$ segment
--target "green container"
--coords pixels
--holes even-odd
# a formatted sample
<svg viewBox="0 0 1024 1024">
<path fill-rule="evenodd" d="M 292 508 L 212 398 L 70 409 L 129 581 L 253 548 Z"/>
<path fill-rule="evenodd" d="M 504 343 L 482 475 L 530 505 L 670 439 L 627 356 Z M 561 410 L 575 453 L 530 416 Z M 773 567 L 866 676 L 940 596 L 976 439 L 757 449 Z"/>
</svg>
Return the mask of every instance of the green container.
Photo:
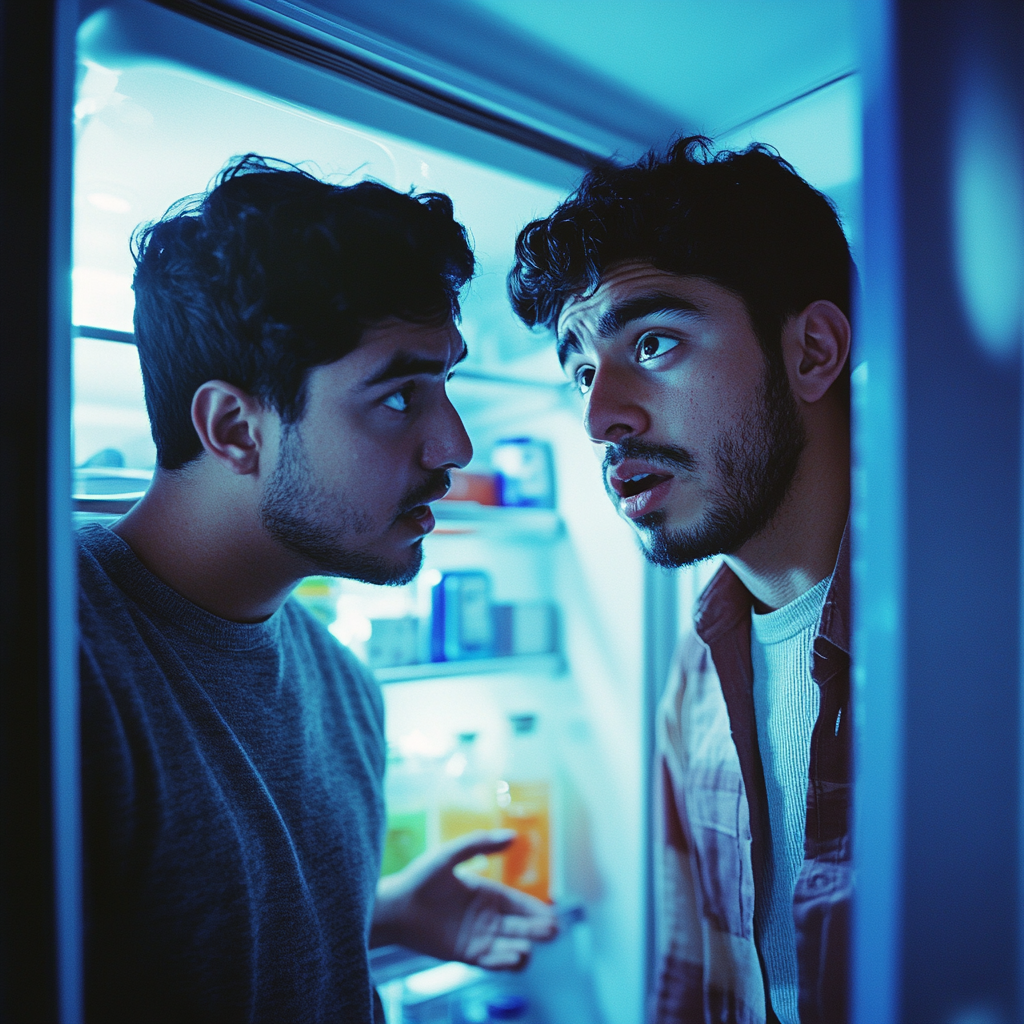
<svg viewBox="0 0 1024 1024">
<path fill-rule="evenodd" d="M 391 814 L 388 815 L 381 871 L 381 877 L 398 872 L 426 849 L 427 817 L 425 809 Z"/>
</svg>

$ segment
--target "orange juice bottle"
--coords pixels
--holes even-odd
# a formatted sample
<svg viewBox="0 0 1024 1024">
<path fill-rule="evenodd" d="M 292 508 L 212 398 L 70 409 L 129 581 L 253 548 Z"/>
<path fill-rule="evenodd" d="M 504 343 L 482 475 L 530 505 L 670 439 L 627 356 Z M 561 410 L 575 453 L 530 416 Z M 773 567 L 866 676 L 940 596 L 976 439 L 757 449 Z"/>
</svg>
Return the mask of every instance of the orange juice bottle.
<svg viewBox="0 0 1024 1024">
<path fill-rule="evenodd" d="M 551 903 L 551 785 L 545 769 L 545 751 L 536 731 L 537 718 L 534 714 L 511 715 L 513 733 L 506 776 L 498 785 L 498 803 L 501 809 L 501 826 L 517 831 L 517 837 L 504 853 L 501 879 L 504 883 Z"/>
<path fill-rule="evenodd" d="M 456 748 L 445 764 L 439 804 L 439 830 L 442 843 L 477 830 L 489 830 L 497 827 L 499 820 L 494 788 L 488 781 L 480 766 L 477 749 L 477 733 L 467 732 L 459 735 Z M 501 867 L 499 857 L 481 855 L 461 864 L 460 869 L 493 878 L 500 878 Z"/>
</svg>

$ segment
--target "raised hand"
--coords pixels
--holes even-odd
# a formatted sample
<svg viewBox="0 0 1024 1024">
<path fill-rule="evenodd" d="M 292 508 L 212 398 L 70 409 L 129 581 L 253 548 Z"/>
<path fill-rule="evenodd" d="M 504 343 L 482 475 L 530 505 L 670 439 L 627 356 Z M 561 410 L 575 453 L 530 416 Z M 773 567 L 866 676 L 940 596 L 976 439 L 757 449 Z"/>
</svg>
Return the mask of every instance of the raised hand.
<svg viewBox="0 0 1024 1024">
<path fill-rule="evenodd" d="M 401 871 L 379 881 L 369 945 L 400 944 L 414 950 L 446 960 L 457 960 L 494 970 L 518 970 L 528 962 L 533 942 L 551 939 L 558 929 L 554 911 L 542 901 L 496 882 L 466 873 L 456 875 L 455 866 L 477 855 L 502 852 L 516 836 L 512 830 L 502 829 L 490 831 L 478 831 L 447 843 L 436 852 L 419 857 Z"/>
</svg>

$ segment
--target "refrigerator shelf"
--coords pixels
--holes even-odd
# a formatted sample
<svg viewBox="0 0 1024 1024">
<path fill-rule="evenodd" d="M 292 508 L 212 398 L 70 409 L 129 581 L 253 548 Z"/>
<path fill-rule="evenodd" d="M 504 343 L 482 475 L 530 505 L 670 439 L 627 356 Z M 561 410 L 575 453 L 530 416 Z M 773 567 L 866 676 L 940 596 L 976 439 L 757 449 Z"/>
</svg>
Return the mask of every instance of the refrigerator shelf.
<svg viewBox="0 0 1024 1024">
<path fill-rule="evenodd" d="M 555 653 L 511 656 L 413 664 L 378 668 L 373 671 L 379 683 L 407 682 L 476 675 L 509 673 L 532 675 L 557 676 L 562 674 L 566 667 L 563 654 Z"/>
<path fill-rule="evenodd" d="M 439 965 L 445 961 L 423 954 L 418 953 L 401 946 L 393 945 L 374 948 L 369 950 L 369 959 L 371 974 L 374 985 L 381 985 Z"/>
<path fill-rule="evenodd" d="M 455 676 L 492 676 L 510 672 L 522 676 L 560 676 L 565 670 L 565 659 L 559 652 L 548 654 L 515 654 L 504 657 L 483 657 L 467 658 L 461 662 L 425 662 L 419 665 L 397 665 L 382 669 L 373 669 L 378 683 L 411 683 L 421 679 L 449 679 Z"/>
<path fill-rule="evenodd" d="M 565 532 L 562 521 L 556 510 L 541 508 L 494 506 L 481 505 L 472 501 L 457 501 L 441 500 L 432 506 L 436 522 L 435 534 L 443 536 L 480 534 L 491 539 L 546 542 L 556 540 Z"/>
<path fill-rule="evenodd" d="M 441 536 L 482 535 L 491 539 L 544 542 L 557 540 L 564 531 L 563 523 L 557 512 L 552 509 L 486 506 L 470 501 L 442 501 L 432 505 L 437 525 L 434 533 Z M 73 508 L 75 512 L 120 515 L 127 513 L 143 494 L 143 489 L 136 491 L 123 491 L 119 493 L 77 493 L 73 495 Z"/>
</svg>

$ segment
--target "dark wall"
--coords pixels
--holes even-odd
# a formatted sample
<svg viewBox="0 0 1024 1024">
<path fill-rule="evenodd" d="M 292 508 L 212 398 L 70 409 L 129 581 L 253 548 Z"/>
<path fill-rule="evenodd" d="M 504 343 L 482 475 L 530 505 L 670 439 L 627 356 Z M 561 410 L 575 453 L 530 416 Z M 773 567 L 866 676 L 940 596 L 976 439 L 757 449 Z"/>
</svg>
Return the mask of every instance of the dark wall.
<svg viewBox="0 0 1024 1024">
<path fill-rule="evenodd" d="M 71 123 L 75 17 L 74 0 L 0 1 L 0 230 L 0 1020 L 13 1022 L 80 1021 L 80 936 L 75 596 L 70 525 L 70 251 Z"/>
<path fill-rule="evenodd" d="M 48 538 L 46 507 L 48 466 L 50 121 L 53 3 L 25 6 L 6 0 L 0 8 L 0 137 L 13 142 L 0 165 L 0 479 L 0 867 L 0 1010 L 3 1020 L 48 1021 L 56 1017 L 55 981 L 56 975 L 52 862 L 49 691 Z M 26 978 L 39 978 L 39 984 L 26 984 Z"/>
</svg>

